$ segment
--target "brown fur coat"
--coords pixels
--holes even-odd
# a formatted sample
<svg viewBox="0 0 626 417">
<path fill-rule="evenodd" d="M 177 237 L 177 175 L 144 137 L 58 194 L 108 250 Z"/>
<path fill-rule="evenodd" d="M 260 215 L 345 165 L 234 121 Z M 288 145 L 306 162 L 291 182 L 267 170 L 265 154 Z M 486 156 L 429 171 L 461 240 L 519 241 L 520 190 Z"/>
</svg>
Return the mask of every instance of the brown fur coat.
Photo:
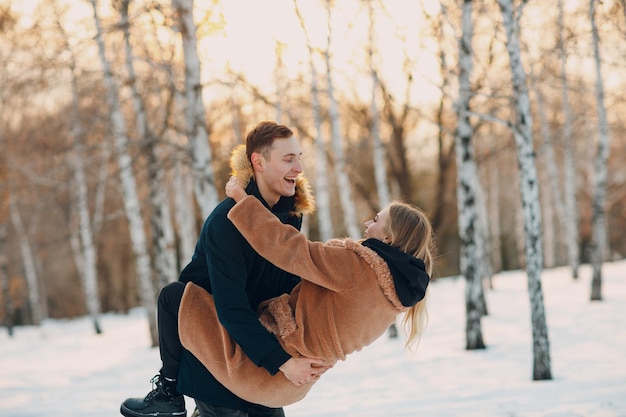
<svg viewBox="0 0 626 417">
<path fill-rule="evenodd" d="M 284 349 L 294 357 L 303 356 L 322 359 L 330 365 L 345 359 L 347 355 L 370 344 L 383 334 L 399 313 L 406 310 L 398 298 L 391 273 L 385 261 L 372 250 L 351 239 L 333 239 L 324 244 L 320 242 L 311 242 L 294 228 L 283 224 L 254 197 L 247 197 L 232 208 L 228 216 L 259 254 L 280 268 L 302 277 L 303 281 L 289 294 L 268 301 L 259 307 L 260 320 L 279 340 Z M 224 386 L 245 400 L 271 407 L 281 407 L 299 401 L 310 391 L 313 382 L 297 388 L 280 372 L 273 376 L 250 361 L 219 322 L 212 296 L 191 282 L 185 290 L 179 313 L 179 331 L 182 344 L 197 357 Z"/>
</svg>

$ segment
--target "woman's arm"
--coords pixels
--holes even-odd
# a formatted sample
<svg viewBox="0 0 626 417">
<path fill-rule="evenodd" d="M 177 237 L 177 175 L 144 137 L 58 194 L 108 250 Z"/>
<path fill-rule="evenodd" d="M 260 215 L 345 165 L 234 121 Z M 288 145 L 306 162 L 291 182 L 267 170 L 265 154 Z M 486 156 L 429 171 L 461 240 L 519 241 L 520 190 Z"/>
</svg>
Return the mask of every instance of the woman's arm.
<svg viewBox="0 0 626 417">
<path fill-rule="evenodd" d="M 354 282 L 354 277 L 358 274 L 362 264 L 355 253 L 342 247 L 324 245 L 320 242 L 311 242 L 301 233 L 292 226 L 284 224 L 267 210 L 258 199 L 248 196 L 236 195 L 227 187 L 227 195 L 235 199 L 239 198 L 239 202 L 230 210 L 228 217 L 251 245 L 259 254 L 280 268 L 318 285 L 337 291 L 350 287 Z M 229 181 L 230 189 L 238 186 Z"/>
</svg>

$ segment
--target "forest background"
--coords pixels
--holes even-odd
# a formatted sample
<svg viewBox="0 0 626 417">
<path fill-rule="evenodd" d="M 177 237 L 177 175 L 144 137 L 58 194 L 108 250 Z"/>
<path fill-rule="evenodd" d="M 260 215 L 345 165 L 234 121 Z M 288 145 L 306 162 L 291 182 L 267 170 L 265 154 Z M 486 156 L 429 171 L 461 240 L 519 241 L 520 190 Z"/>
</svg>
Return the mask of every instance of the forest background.
<svg viewBox="0 0 626 417">
<path fill-rule="evenodd" d="M 1 267 L 0 320 L 9 326 L 110 311 L 125 312 L 138 305 L 152 307 L 159 288 L 174 279 L 190 258 L 202 222 L 221 198 L 229 172 L 229 152 L 259 120 L 275 120 L 293 128 L 303 147 L 305 171 L 317 198 L 317 213 L 306 219 L 304 230 L 315 241 L 337 236 L 362 237 L 362 223 L 394 198 L 416 204 L 427 211 L 435 227 L 438 251 L 437 276 L 463 274 L 461 258 L 465 238 L 459 189 L 467 178 L 459 168 L 459 124 L 463 93 L 470 92 L 464 117 L 472 123 L 470 156 L 476 173 L 475 207 L 484 255 L 492 272 L 524 268 L 527 260 L 521 164 L 515 138 L 520 95 L 512 79 L 503 3 L 514 6 L 531 118 L 532 160 L 536 166 L 541 220 L 542 267 L 571 265 L 575 277 L 579 263 L 589 262 L 594 244 L 594 227 L 605 229 L 603 258 L 622 259 L 626 251 L 625 106 L 626 9 L 624 0 L 473 2 L 470 88 L 463 90 L 463 8 L 472 1 L 302 1 L 80 0 L 0 0 L 0 231 Z M 594 221 L 597 211 L 604 213 L 603 222 Z"/>
</svg>

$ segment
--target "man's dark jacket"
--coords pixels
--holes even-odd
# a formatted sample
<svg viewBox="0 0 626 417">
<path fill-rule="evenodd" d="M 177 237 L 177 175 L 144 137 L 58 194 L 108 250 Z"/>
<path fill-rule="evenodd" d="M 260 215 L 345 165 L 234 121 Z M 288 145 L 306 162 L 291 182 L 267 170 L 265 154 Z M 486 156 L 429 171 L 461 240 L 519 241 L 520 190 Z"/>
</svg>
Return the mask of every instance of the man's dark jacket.
<svg viewBox="0 0 626 417">
<path fill-rule="evenodd" d="M 290 358 L 275 338 L 259 322 L 256 310 L 260 302 L 290 291 L 299 282 L 299 278 L 277 268 L 256 253 L 226 216 L 235 203 L 233 199 L 225 198 L 213 211 L 205 221 L 191 261 L 181 272 L 179 280 L 183 282 L 191 281 L 201 286 L 213 295 L 220 322 L 255 364 L 263 367 L 272 375 L 278 372 L 278 368 Z M 223 387 L 190 352 L 184 350 L 179 369 L 178 389 L 181 393 L 215 406 L 254 411 L 258 406 L 242 400 Z M 284 223 L 300 229 L 302 214 L 311 212 L 314 204 L 306 178 L 299 178 L 296 195 L 292 197 L 282 197 L 271 210 Z M 263 200 L 253 179 L 251 168 L 243 162 L 241 153 L 234 152 L 230 162 L 234 174 L 245 180 L 251 179 L 245 191 L 255 196 L 269 209 L 267 203 Z"/>
</svg>

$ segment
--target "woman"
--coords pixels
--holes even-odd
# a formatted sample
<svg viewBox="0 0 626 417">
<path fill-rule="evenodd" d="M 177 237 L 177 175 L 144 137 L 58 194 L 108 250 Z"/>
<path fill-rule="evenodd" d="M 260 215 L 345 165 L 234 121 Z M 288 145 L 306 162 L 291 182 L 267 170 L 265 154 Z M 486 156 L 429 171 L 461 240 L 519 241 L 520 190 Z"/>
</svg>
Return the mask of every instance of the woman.
<svg viewBox="0 0 626 417">
<path fill-rule="evenodd" d="M 283 225 L 255 199 L 247 195 L 240 181 L 232 176 L 226 187 L 226 194 L 237 202 L 227 216 L 256 251 L 278 267 L 301 277 L 302 281 L 291 292 L 263 303 L 259 310 L 261 322 L 276 335 L 284 349 L 291 355 L 322 359 L 327 367 L 378 339 L 401 313 L 405 313 L 404 322 L 408 330 L 408 346 L 416 344 L 426 319 L 425 299 L 433 263 L 432 228 L 427 216 L 419 209 L 404 203 L 392 203 L 365 224 L 365 241 L 359 242 L 349 239 L 332 239 L 325 243 L 310 241 L 293 227 Z M 179 326 L 181 341 L 211 372 L 218 380 L 241 398 L 270 407 L 284 406 L 302 399 L 316 380 L 312 375 L 294 385 L 280 373 L 273 376 L 252 363 L 218 323 L 212 297 L 202 289 L 188 283 L 181 305 Z"/>
</svg>

